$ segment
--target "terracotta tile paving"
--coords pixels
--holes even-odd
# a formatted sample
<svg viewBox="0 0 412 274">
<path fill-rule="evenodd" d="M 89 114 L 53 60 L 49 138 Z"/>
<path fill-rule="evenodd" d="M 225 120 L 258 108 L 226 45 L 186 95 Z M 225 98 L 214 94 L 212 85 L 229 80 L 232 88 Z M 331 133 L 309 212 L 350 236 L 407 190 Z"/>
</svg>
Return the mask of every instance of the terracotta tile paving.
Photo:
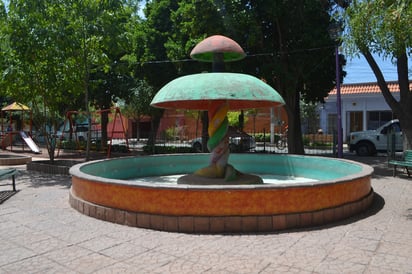
<svg viewBox="0 0 412 274">
<path fill-rule="evenodd" d="M 372 183 L 376 196 L 373 206 L 369 211 L 343 221 L 325 226 L 303 229 L 290 230 L 274 233 L 264 233 L 265 227 L 284 224 L 295 220 L 250 219 L 251 224 L 258 222 L 263 232 L 226 235 L 191 234 L 164 232 L 120 225 L 95 219 L 81 214 L 69 206 L 70 176 L 52 176 L 47 174 L 25 170 L 25 166 L 19 167 L 22 171 L 16 180 L 18 192 L 0 205 L 0 273 L 412 273 L 412 180 L 404 176 L 394 178 L 390 176 L 391 172 L 385 165 L 386 157 L 359 158 L 354 160 L 370 161 L 381 172 L 373 177 Z M 179 220 L 190 232 L 193 226 L 201 227 L 205 224 L 200 220 L 194 222 L 187 218 Z M 141 216 L 113 216 L 114 220 L 125 218 L 131 223 L 148 221 Z M 219 225 L 232 225 L 217 221 L 213 224 L 215 231 L 219 231 Z M 158 225 L 174 226 L 175 222 L 169 221 Z M 308 221 L 314 216 L 306 216 Z"/>
</svg>

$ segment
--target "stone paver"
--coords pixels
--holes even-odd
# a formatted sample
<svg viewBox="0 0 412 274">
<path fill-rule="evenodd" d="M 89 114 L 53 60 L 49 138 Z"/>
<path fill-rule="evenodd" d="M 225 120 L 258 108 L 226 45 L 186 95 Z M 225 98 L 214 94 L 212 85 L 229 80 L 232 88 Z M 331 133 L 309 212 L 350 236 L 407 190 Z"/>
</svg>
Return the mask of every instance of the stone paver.
<svg viewBox="0 0 412 274">
<path fill-rule="evenodd" d="M 19 192 L 0 205 L 0 273 L 264 273 L 412 273 L 412 179 L 404 176 L 393 178 L 390 170 L 386 166 L 384 156 L 366 159 L 376 170 L 372 184 L 377 195 L 373 207 L 366 213 L 332 225 L 303 230 L 292 230 L 266 234 L 224 235 L 197 235 L 163 232 L 124 226 L 105 222 L 82 215 L 70 207 L 68 202 L 70 183 L 70 176 L 54 176 L 25 170 L 25 166 L 19 168 L 22 172 L 17 178 L 17 187 Z M 9 189 L 1 186 L 0 191 Z"/>
</svg>

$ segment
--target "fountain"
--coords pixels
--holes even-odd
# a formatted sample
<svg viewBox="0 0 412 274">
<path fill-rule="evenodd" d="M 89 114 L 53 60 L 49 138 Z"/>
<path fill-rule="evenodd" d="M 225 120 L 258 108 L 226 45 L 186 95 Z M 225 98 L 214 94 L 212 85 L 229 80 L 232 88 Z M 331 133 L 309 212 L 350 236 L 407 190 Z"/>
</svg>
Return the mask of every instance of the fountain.
<svg viewBox="0 0 412 274">
<path fill-rule="evenodd" d="M 264 232 L 291 228 L 321 225 L 346 218 L 367 209 L 373 200 L 371 181 L 372 167 L 347 160 L 293 155 L 233 154 L 229 156 L 226 112 L 231 109 L 244 109 L 258 107 L 269 107 L 284 103 L 280 95 L 263 81 L 249 75 L 221 72 L 223 61 L 241 60 L 245 55 L 239 45 L 231 39 L 218 35 L 207 38 L 196 46 L 191 53 L 192 58 L 213 63 L 214 72 L 190 75 L 175 79 L 161 89 L 151 103 L 156 107 L 207 110 L 209 114 L 209 137 L 208 146 L 210 154 L 190 154 L 129 157 L 84 163 L 71 167 L 72 183 L 70 194 L 70 205 L 82 213 L 103 220 L 134 226 L 174 232 L 203 233 Z M 209 165 L 204 166 L 209 155 Z"/>
<path fill-rule="evenodd" d="M 22 165 L 30 163 L 32 160 L 32 156 L 13 154 L 1 154 L 0 157 L 0 166 L 20 165 Z"/>
</svg>

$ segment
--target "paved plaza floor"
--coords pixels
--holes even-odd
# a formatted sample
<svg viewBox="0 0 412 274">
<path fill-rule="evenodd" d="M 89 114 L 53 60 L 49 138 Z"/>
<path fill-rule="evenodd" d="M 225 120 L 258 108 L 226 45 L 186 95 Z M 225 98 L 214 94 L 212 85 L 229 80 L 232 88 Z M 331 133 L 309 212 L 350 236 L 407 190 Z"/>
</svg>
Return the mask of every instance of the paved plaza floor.
<svg viewBox="0 0 412 274">
<path fill-rule="evenodd" d="M 355 158 L 371 165 L 375 168 L 372 184 L 376 194 L 373 206 L 369 211 L 341 222 L 325 226 L 308 229 L 290 230 L 266 234 L 205 235 L 170 233 L 124 226 L 105 222 L 82 215 L 70 207 L 68 201 L 71 181 L 69 176 L 50 175 L 26 170 L 24 166 L 17 166 L 21 171 L 16 180 L 18 192 L 0 204 L 0 273 L 412 273 L 412 179 L 402 174 L 397 178 L 392 177 L 392 171 L 386 166 L 386 157 Z M 10 190 L 11 186 L 0 186 L 0 190 Z"/>
</svg>

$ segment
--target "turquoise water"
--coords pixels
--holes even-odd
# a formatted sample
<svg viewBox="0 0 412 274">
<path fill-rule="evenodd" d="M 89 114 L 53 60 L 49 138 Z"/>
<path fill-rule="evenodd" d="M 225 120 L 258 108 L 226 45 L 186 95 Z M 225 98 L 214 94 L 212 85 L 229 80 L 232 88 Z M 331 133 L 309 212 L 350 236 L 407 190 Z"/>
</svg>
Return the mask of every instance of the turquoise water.
<svg viewBox="0 0 412 274">
<path fill-rule="evenodd" d="M 304 183 L 317 182 L 318 180 L 311 179 L 309 178 L 299 177 L 285 176 L 277 175 L 263 174 L 265 175 L 258 174 L 254 174 L 260 176 L 263 180 L 264 184 L 277 185 L 281 185 L 287 183 Z M 128 181 L 140 183 L 158 183 L 168 185 L 176 185 L 178 178 L 186 174 L 174 174 L 176 175 L 153 176 L 149 177 L 137 178 L 129 179 Z"/>
<path fill-rule="evenodd" d="M 262 177 L 266 177 L 270 180 L 285 181 L 289 178 L 301 180 L 308 180 L 317 181 L 338 179 L 343 177 L 361 172 L 363 168 L 362 165 L 354 162 L 331 158 L 311 156 L 271 154 L 231 154 L 229 161 L 236 169 L 243 173 L 258 174 Z M 209 160 L 209 154 L 174 154 L 172 155 L 162 155 L 129 157 L 112 159 L 87 163 L 80 167 L 80 171 L 90 175 L 104 178 L 113 179 L 128 180 L 132 178 L 140 178 L 158 176 L 162 177 L 171 175 L 192 173 L 196 170 L 206 166 Z"/>
</svg>

